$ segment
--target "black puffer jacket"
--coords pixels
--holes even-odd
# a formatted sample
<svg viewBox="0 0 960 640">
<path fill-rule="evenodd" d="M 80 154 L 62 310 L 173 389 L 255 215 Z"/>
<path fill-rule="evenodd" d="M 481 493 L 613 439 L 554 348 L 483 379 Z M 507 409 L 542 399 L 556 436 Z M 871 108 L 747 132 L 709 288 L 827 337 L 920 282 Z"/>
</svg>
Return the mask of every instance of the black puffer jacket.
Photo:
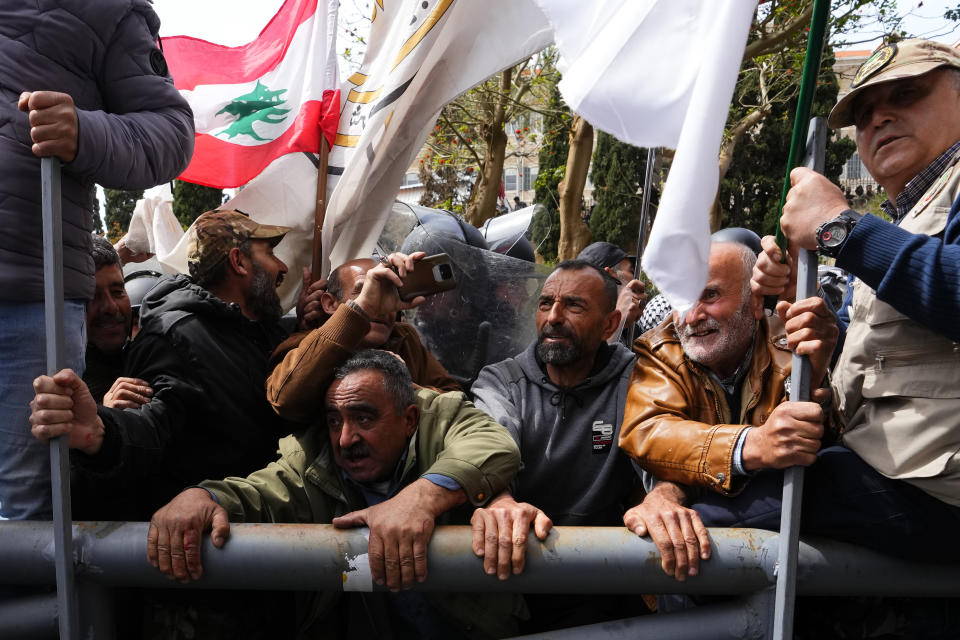
<svg viewBox="0 0 960 640">
<path fill-rule="evenodd" d="M 180 275 L 161 280 L 144 300 L 141 309 L 141 331 L 129 347 L 125 374 L 148 380 L 154 389 L 152 400 L 137 410 L 98 409 L 106 429 L 104 446 L 96 457 L 73 451 L 76 475 L 98 487 L 99 503 L 110 505 L 111 513 L 82 512 L 91 503 L 79 496 L 75 502 L 76 518 L 111 519 L 145 519 L 184 488 L 206 479 L 244 476 L 276 459 L 279 438 L 291 432 L 287 424 L 275 414 L 266 398 L 264 386 L 268 356 L 286 335 L 279 325 L 266 325 L 246 319 L 236 304 L 227 304 Z M 133 509 L 118 507 L 118 492 L 128 492 L 135 501 Z M 101 499 L 105 493 L 114 497 L 111 503 Z"/>
<path fill-rule="evenodd" d="M 0 301 L 36 302 L 43 300 L 40 159 L 32 154 L 27 114 L 17 110 L 18 97 L 24 91 L 50 90 L 71 94 L 77 110 L 79 124 L 77 158 L 62 167 L 64 292 L 67 299 L 91 299 L 94 287 L 90 241 L 94 182 L 110 188 L 141 189 L 171 180 L 182 172 L 193 154 L 194 130 L 191 110 L 174 86 L 156 43 L 159 21 L 147 0 L 2 0 L 0 7 L 0 226 Z"/>
</svg>

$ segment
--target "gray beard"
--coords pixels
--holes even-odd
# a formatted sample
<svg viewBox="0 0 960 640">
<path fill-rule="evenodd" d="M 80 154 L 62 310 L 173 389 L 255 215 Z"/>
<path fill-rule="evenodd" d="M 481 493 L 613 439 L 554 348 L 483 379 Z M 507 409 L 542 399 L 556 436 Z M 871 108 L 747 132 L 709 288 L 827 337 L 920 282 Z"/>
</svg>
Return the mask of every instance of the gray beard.
<svg viewBox="0 0 960 640">
<path fill-rule="evenodd" d="M 722 361 L 734 351 L 745 352 L 753 340 L 756 321 L 752 314 L 748 300 L 724 327 L 711 319 L 697 325 L 696 330 L 709 329 L 720 329 L 719 343 L 709 352 L 694 343 L 689 334 L 692 330 L 690 326 L 684 325 L 677 328 L 683 350 L 691 360 L 709 368 L 718 361 Z"/>
</svg>

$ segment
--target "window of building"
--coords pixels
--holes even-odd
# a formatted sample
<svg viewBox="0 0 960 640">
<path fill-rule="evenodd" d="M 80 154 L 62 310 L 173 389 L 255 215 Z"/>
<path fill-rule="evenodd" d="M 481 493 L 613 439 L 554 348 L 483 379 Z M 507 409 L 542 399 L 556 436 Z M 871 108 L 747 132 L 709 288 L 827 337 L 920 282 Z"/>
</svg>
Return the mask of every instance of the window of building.
<svg viewBox="0 0 960 640">
<path fill-rule="evenodd" d="M 515 169 L 511 169 L 504 172 L 504 191 L 517 191 L 517 173 Z"/>
</svg>

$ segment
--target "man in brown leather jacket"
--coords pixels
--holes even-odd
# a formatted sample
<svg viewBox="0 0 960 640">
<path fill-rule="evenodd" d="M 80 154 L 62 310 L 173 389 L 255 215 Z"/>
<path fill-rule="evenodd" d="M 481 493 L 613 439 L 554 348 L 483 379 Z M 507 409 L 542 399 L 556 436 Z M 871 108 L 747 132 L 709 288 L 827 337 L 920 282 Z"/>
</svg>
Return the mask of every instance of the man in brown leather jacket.
<svg viewBox="0 0 960 640">
<path fill-rule="evenodd" d="M 756 257 L 751 248 L 735 243 L 715 243 L 711 246 L 709 279 L 697 305 L 681 319 L 675 314 L 636 341 L 637 362 L 631 380 L 619 445 L 645 469 L 646 499 L 624 515 L 625 525 L 640 536 L 649 533 L 661 552 L 663 570 L 681 580 L 697 572 L 699 559 L 709 557 L 709 542 L 700 515 L 684 506 L 702 487 L 716 493 L 714 500 L 739 494 L 757 471 L 813 463 L 823 435 L 823 411 L 816 402 L 784 402 L 792 349 L 811 357 L 812 381 L 823 382 L 837 335 L 836 320 L 822 299 L 811 298 L 792 305 L 782 303 L 776 316 L 765 316 L 760 298 L 750 295 L 750 276 Z"/>
</svg>

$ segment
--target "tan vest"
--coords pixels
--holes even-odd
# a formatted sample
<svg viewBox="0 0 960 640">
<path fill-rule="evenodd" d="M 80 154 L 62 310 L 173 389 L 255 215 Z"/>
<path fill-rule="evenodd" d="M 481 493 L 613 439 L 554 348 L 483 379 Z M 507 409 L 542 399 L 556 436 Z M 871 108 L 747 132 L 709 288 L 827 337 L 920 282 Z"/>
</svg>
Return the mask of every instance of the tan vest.
<svg viewBox="0 0 960 640">
<path fill-rule="evenodd" d="M 858 280 L 854 283 L 851 319 L 844 347 L 833 374 L 834 393 L 845 425 L 843 443 L 883 475 L 907 481 L 949 504 L 960 506 L 960 344 L 921 325 L 877 298 L 874 290 Z M 959 156 L 900 223 L 900 227 L 913 233 L 942 237 L 950 208 L 960 192 Z"/>
</svg>

